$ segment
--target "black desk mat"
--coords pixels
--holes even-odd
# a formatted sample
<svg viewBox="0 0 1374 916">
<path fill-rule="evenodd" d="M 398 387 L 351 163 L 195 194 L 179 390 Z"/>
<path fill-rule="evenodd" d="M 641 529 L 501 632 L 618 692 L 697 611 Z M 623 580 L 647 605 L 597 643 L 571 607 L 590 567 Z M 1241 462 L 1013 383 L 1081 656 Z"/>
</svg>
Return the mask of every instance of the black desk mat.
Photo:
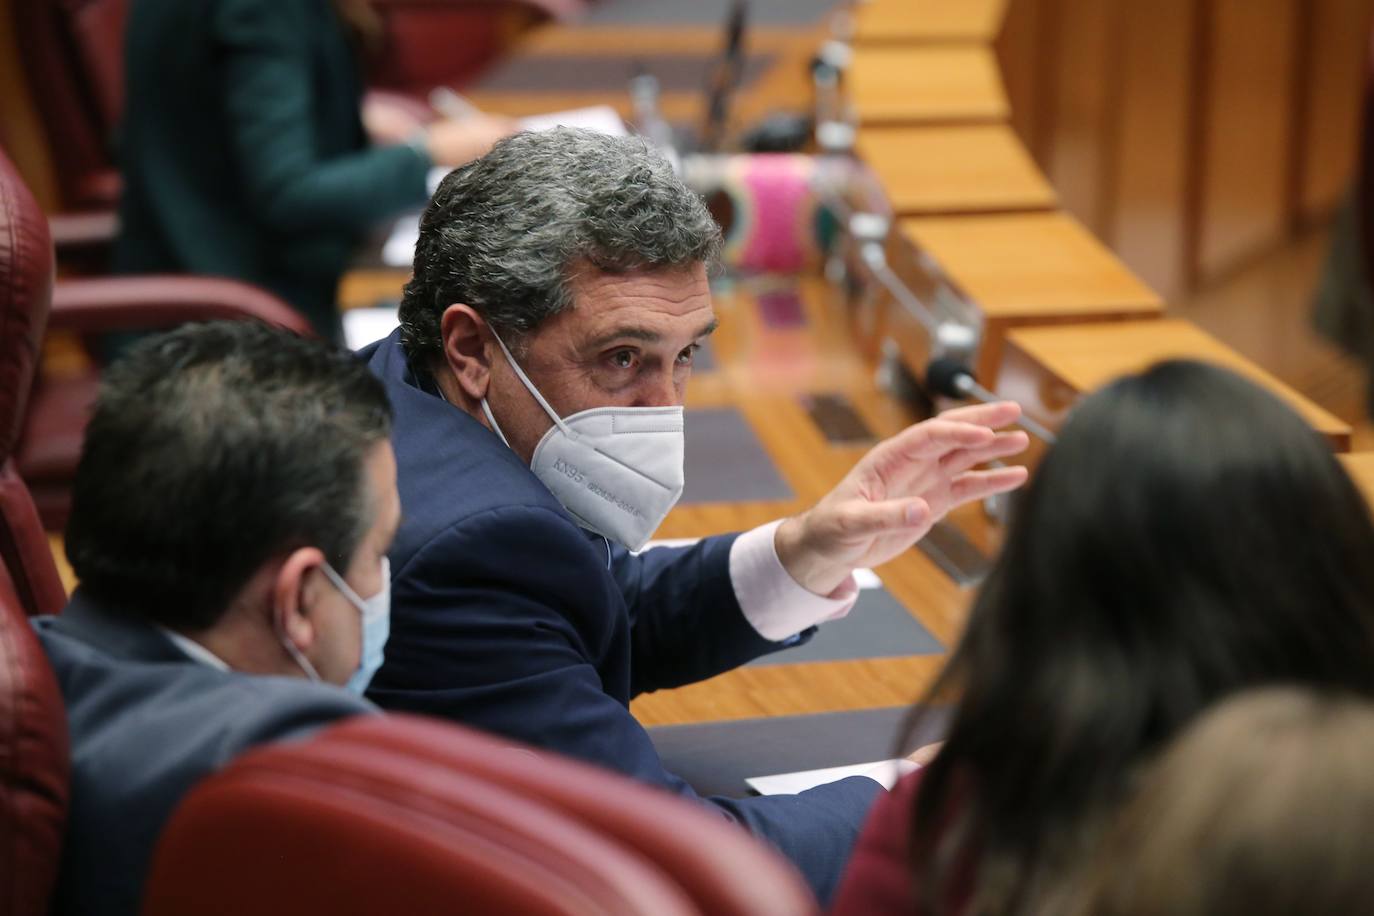
<svg viewBox="0 0 1374 916">
<path fill-rule="evenodd" d="M 794 499 L 794 492 L 783 478 L 745 417 L 734 408 L 703 408 L 686 410 L 685 487 L 680 503 L 780 501 Z"/>
<path fill-rule="evenodd" d="M 484 74 L 472 88 L 481 92 L 536 93 L 607 92 L 620 96 L 627 95 L 629 80 L 642 71 L 653 75 L 664 93 L 706 92 L 709 76 L 719 59 L 717 54 L 645 53 L 628 46 L 622 53 L 581 54 L 573 53 L 518 54 Z M 777 60 L 776 54 L 758 53 L 746 56 L 741 70 L 739 89 L 746 92 Z"/>
<path fill-rule="evenodd" d="M 682 777 L 701 794 L 740 797 L 752 794 L 744 780 L 749 777 L 882 760 L 893 757 L 909 711 L 906 706 L 873 709 L 650 728 L 649 733 L 668 770 Z M 942 709 L 926 715 L 922 727 L 907 746 L 911 750 L 942 738 L 948 717 Z"/>
<path fill-rule="evenodd" d="M 813 638 L 803 645 L 769 654 L 750 662 L 749 666 L 760 666 L 819 661 L 849 660 L 943 653 L 945 647 L 884 588 L 861 589 L 855 606 L 846 617 L 823 624 Z"/>
<path fill-rule="evenodd" d="M 716 25 L 723 23 L 731 5 L 731 0 L 598 0 L 582 23 L 598 25 Z M 767 26 L 804 26 L 816 23 L 840 5 L 836 0 L 751 0 L 748 10 L 749 24 Z"/>
</svg>

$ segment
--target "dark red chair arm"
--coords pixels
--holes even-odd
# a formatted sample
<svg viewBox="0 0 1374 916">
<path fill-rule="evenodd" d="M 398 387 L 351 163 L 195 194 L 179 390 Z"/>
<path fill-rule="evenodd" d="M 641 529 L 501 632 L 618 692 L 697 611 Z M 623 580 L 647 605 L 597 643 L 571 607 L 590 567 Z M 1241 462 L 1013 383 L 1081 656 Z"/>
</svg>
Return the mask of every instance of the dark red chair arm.
<svg viewBox="0 0 1374 916">
<path fill-rule="evenodd" d="M 282 327 L 306 336 L 314 336 L 307 320 L 280 299 L 254 286 L 228 279 L 194 276 L 149 275 L 68 280 L 56 284 L 48 328 L 87 333 L 105 333 L 124 330 L 153 329 L 191 321 L 226 319 L 254 319 Z"/>
</svg>

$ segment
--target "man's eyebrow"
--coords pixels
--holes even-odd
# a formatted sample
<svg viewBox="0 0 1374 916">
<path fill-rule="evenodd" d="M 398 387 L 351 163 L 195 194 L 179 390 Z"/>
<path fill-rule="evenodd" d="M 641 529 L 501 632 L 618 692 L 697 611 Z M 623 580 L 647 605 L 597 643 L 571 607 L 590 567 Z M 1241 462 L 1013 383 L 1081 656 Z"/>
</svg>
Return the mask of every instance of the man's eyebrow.
<svg viewBox="0 0 1374 916">
<path fill-rule="evenodd" d="M 630 339 L 641 341 L 647 343 L 658 343 L 662 338 L 661 333 L 653 329 L 637 326 L 623 326 L 595 338 L 588 343 L 589 348 L 596 349 L 617 340 Z M 694 335 L 693 339 L 705 337 L 713 333 L 719 327 L 718 319 L 713 319 Z"/>
</svg>

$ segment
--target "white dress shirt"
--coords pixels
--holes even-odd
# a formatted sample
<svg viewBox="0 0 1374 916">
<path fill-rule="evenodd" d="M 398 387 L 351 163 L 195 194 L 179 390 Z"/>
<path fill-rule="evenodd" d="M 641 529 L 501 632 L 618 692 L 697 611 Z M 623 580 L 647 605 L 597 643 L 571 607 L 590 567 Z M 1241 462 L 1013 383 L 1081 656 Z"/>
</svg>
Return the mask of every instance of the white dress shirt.
<svg viewBox="0 0 1374 916">
<path fill-rule="evenodd" d="M 814 625 L 845 617 L 855 604 L 859 589 L 853 574 L 827 596 L 817 595 L 798 584 L 784 568 L 776 552 L 775 533 L 782 521 L 775 521 L 740 535 L 731 546 L 729 566 L 733 589 L 746 619 L 761 636 L 772 641 L 783 641 Z"/>
</svg>

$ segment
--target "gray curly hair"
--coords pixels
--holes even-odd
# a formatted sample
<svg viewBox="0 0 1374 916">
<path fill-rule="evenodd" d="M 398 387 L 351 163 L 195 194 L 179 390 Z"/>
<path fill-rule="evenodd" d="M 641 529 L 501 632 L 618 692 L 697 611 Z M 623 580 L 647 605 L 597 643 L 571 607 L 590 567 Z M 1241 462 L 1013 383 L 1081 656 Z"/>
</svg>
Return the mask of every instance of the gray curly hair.
<svg viewBox="0 0 1374 916">
<path fill-rule="evenodd" d="M 674 173 L 668 162 L 643 139 L 612 137 L 581 129 L 559 129 L 518 134 L 497 143 L 487 155 L 452 171 L 439 186 L 422 219 L 412 279 L 407 283 L 400 309 L 402 340 L 413 367 L 430 368 L 442 354 L 441 315 L 452 303 L 468 304 L 502 335 L 520 336 L 573 304 L 569 283 L 573 270 L 584 264 L 606 272 L 689 267 L 700 262 L 713 267 L 720 248 L 720 231 L 701 200 Z"/>
</svg>

